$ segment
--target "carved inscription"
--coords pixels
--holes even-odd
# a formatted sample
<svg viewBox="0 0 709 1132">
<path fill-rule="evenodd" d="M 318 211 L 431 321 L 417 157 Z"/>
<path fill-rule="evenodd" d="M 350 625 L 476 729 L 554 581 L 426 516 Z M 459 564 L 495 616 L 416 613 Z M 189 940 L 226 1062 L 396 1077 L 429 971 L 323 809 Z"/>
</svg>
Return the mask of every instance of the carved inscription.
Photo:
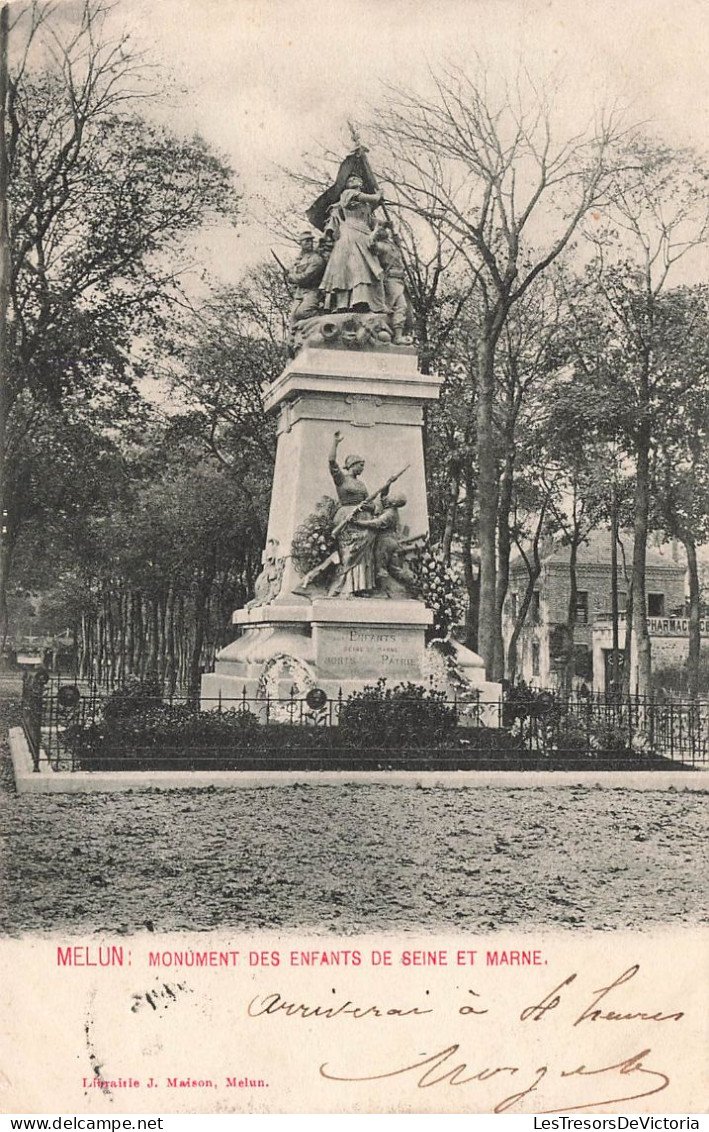
<svg viewBox="0 0 709 1132">
<path fill-rule="evenodd" d="M 346 679 L 362 676 L 398 675 L 414 679 L 420 672 L 423 649 L 423 638 L 420 630 L 380 627 L 362 627 L 358 626 L 336 627 L 319 626 L 317 636 L 317 666 L 324 673 Z"/>
</svg>

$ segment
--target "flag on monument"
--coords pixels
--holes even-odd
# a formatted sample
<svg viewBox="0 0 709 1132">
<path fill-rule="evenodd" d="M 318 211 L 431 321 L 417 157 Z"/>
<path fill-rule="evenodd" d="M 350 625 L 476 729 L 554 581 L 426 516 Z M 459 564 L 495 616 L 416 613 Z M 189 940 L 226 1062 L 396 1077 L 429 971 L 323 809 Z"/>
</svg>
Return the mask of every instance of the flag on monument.
<svg viewBox="0 0 709 1132">
<path fill-rule="evenodd" d="M 321 231 L 325 228 L 329 215 L 330 208 L 338 201 L 345 187 L 348 177 L 356 175 L 362 178 L 365 192 L 372 193 L 377 191 L 367 160 L 361 150 L 357 149 L 346 156 L 339 168 L 335 182 L 319 196 L 307 210 L 306 215 L 311 225 Z"/>
</svg>

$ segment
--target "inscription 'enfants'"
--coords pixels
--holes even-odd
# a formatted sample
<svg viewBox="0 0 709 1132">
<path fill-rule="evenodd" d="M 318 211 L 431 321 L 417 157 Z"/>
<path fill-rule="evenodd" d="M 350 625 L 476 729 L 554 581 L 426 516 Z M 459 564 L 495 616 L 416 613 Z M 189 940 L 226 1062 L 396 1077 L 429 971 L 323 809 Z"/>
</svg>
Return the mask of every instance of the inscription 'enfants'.
<svg viewBox="0 0 709 1132">
<path fill-rule="evenodd" d="M 347 640 L 371 643 L 375 642 L 380 643 L 386 643 L 395 642 L 397 638 L 395 634 L 391 633 L 350 629 Z"/>
</svg>

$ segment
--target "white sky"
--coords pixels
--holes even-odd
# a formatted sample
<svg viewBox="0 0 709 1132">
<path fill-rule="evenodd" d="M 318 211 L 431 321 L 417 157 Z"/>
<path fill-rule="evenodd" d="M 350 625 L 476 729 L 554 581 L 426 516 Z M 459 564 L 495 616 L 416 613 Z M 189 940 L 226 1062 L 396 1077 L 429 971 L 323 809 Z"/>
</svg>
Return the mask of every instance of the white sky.
<svg viewBox="0 0 709 1132">
<path fill-rule="evenodd" d="M 324 145 L 346 152 L 350 145 L 346 118 L 362 121 L 380 96 L 382 81 L 414 88 L 426 85 L 429 67 L 434 70 L 446 61 L 466 62 L 476 51 L 490 71 L 514 71 L 519 57 L 534 73 L 558 75 L 564 85 L 561 113 L 571 121 L 589 118 L 594 107 L 616 100 L 629 104 L 635 120 L 648 120 L 666 143 L 706 149 L 709 114 L 709 4 L 704 0 L 603 0 L 594 3 L 571 0 L 353 0 L 337 3 L 320 0 L 117 0 L 112 19 L 130 30 L 135 44 L 171 73 L 175 83 L 161 112 L 173 129 L 199 133 L 229 157 L 246 197 L 244 221 L 238 234 L 219 230 L 207 241 L 208 268 L 231 281 L 278 241 L 253 223 L 259 207 L 252 194 L 277 194 L 277 165 L 298 166 L 303 154 Z"/>
</svg>

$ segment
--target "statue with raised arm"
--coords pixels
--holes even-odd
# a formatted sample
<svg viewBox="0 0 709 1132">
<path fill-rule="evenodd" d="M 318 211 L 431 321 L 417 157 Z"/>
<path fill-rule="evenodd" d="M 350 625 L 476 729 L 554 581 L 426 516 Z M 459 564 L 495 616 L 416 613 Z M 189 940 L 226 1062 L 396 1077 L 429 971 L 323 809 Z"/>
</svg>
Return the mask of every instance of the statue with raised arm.
<svg viewBox="0 0 709 1132">
<path fill-rule="evenodd" d="M 352 311 L 381 313 L 387 311 L 383 284 L 384 270 L 372 247 L 373 232 L 372 211 L 382 200 L 380 192 L 365 193 L 362 178 L 353 174 L 347 178 L 345 188 L 337 203 L 332 209 L 328 226 L 334 237 L 332 249 L 320 286 L 324 309 L 329 312 Z"/>
<path fill-rule="evenodd" d="M 375 534 L 360 526 L 360 518 L 374 513 L 373 505 L 367 503 L 368 491 L 360 477 L 365 465 L 363 458 L 352 453 L 345 458 L 343 468 L 338 464 L 337 453 L 344 436 L 338 430 L 334 434 L 328 460 L 329 468 L 337 493 L 339 506 L 333 518 L 333 532 L 337 530 L 337 542 L 340 561 L 339 569 L 329 592 L 329 596 L 344 596 L 351 597 L 370 594 L 376 589 L 376 577 L 374 555 Z"/>
<path fill-rule="evenodd" d="M 314 592 L 310 587 L 327 585 L 327 597 L 346 597 L 367 596 L 410 597 L 417 584 L 404 559 L 421 537 L 402 539 L 399 511 L 406 505 L 406 496 L 389 492 L 392 485 L 404 475 L 410 465 L 406 465 L 386 480 L 376 491 L 369 493 L 361 477 L 365 463 L 363 457 L 353 454 L 348 455 L 341 466 L 338 460 L 338 449 L 344 438 L 339 430 L 334 433 L 328 459 L 329 470 L 337 492 L 337 503 L 325 497 L 316 510 L 297 530 L 291 548 L 291 553 L 302 580 L 291 592 L 308 597 Z M 322 557 L 312 560 L 314 534 Z M 337 570 L 329 585 L 326 576 L 334 565 Z"/>
</svg>

